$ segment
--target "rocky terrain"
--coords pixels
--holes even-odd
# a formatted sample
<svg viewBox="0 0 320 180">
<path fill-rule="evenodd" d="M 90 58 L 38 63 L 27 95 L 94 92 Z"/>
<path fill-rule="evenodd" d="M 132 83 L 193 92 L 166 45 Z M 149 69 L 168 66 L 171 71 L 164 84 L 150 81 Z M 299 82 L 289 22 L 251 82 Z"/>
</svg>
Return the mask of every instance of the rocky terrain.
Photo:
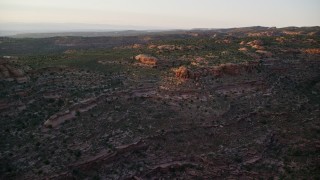
<svg viewBox="0 0 320 180">
<path fill-rule="evenodd" d="M 260 179 L 320 179 L 320 106 L 320 44 L 319 27 L 301 28 L 274 28 L 252 27 L 247 28 L 216 30 L 197 30 L 167 34 L 153 34 L 123 37 L 60 37 L 36 39 L 25 39 L 1 38 L 0 49 L 0 136 L 0 179 Z"/>
</svg>

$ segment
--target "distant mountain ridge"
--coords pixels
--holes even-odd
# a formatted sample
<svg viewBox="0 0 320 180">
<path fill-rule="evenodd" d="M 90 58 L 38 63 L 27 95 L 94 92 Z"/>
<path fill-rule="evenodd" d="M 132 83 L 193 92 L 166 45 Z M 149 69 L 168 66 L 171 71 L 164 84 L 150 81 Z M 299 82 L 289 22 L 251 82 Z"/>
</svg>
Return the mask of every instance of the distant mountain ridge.
<svg viewBox="0 0 320 180">
<path fill-rule="evenodd" d="M 96 24 L 76 24 L 78 23 L 70 24 L 62 23 L 58 24 L 42 23 L 29 24 L 19 23 L 0 23 L 0 37 L 25 38 L 43 38 L 58 37 L 62 36 L 67 37 L 67 36 L 90 37 L 111 37 L 128 36 L 151 35 L 160 34 L 164 35 L 173 34 L 198 33 L 202 34 L 206 32 L 222 33 L 244 35 L 255 32 L 256 34 L 263 33 L 267 31 L 270 32 L 279 33 L 283 31 L 299 31 L 305 29 L 307 33 L 314 31 L 319 33 L 320 26 L 306 27 L 297 27 L 293 26 L 280 28 L 274 27 L 254 26 L 246 27 L 224 28 L 204 28 L 182 29 L 175 29 L 154 27 L 132 26 L 118 25 Z"/>
<path fill-rule="evenodd" d="M 124 25 L 120 25 L 98 24 L 91 24 L 71 23 L 0 23 L 0 36 L 8 36 L 20 34 L 33 33 L 55 33 L 60 32 L 58 33 L 65 32 L 108 32 L 113 31 L 136 30 L 151 30 L 153 29 L 162 30 L 169 29 L 167 28 L 156 27 L 148 26 L 144 26 Z"/>
</svg>

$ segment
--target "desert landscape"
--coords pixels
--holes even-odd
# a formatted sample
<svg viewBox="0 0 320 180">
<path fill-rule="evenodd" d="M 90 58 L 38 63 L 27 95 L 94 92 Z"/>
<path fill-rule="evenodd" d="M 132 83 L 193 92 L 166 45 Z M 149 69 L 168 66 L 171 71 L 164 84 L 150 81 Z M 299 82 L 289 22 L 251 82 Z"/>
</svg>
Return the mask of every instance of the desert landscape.
<svg viewBox="0 0 320 180">
<path fill-rule="evenodd" d="M 320 110 L 320 27 L 300 27 L 274 28 L 257 26 L 244 28 L 214 29 L 156 32 L 140 32 L 136 34 L 109 36 L 95 36 L 89 37 L 40 34 L 26 34 L 21 37 L 0 37 L 0 140 L 0 179 L 202 179 L 320 179 Z M 43 38 L 29 38 L 39 35 Z"/>
</svg>

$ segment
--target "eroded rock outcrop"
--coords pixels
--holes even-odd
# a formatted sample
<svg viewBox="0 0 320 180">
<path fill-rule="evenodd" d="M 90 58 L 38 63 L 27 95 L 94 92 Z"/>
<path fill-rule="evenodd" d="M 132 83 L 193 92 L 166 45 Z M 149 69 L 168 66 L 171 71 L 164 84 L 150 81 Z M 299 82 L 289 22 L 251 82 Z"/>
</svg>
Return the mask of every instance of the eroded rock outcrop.
<svg viewBox="0 0 320 180">
<path fill-rule="evenodd" d="M 278 37 L 277 36 L 276 41 L 282 44 L 285 43 L 286 39 L 283 37 Z"/>
<path fill-rule="evenodd" d="M 247 45 L 254 49 L 262 50 L 265 48 L 263 47 L 264 43 L 260 40 L 253 40 L 255 41 L 248 42 Z"/>
<path fill-rule="evenodd" d="M 174 69 L 174 71 L 176 75 L 176 77 L 187 79 L 189 78 L 193 78 L 193 72 L 185 67 L 186 66 L 182 66 L 177 69 Z"/>
<path fill-rule="evenodd" d="M 140 49 L 144 47 L 144 45 L 140 44 L 135 44 L 131 47 L 134 49 Z"/>
<path fill-rule="evenodd" d="M 257 45 L 262 46 L 264 43 L 260 40 L 253 40 L 255 41 L 251 41 L 246 44 L 252 46 Z"/>
<path fill-rule="evenodd" d="M 309 54 L 315 54 L 320 55 L 320 48 L 316 48 L 312 49 L 307 49 L 303 50 L 304 53 Z"/>
<path fill-rule="evenodd" d="M 258 32 L 248 33 L 246 34 L 250 37 L 269 37 L 279 35 L 277 34 L 280 34 L 275 31 L 266 31 L 262 32 Z"/>
<path fill-rule="evenodd" d="M 176 69 L 174 69 L 175 75 L 177 78 L 188 79 L 198 79 L 201 77 L 212 76 L 216 77 L 220 77 L 224 75 L 228 75 L 235 76 L 239 75 L 243 73 L 250 73 L 258 66 L 258 62 L 247 62 L 245 63 L 236 64 L 232 63 L 220 64 L 219 66 L 215 66 L 206 68 L 202 68 L 191 70 L 184 66 L 182 66 Z"/>
<path fill-rule="evenodd" d="M 158 59 L 158 58 L 148 55 L 142 54 L 138 55 L 135 57 L 136 60 L 144 64 L 149 65 L 156 66 L 159 60 Z"/>
<path fill-rule="evenodd" d="M 157 45 L 152 45 L 154 44 L 150 45 L 149 44 L 148 49 L 156 49 L 157 47 Z"/>
<path fill-rule="evenodd" d="M 243 52 L 247 52 L 249 50 L 245 47 L 241 48 L 238 49 L 238 50 Z"/>
<path fill-rule="evenodd" d="M 161 45 L 157 47 L 159 50 L 166 50 L 169 51 L 180 50 L 183 48 L 181 46 L 169 45 Z"/>
<path fill-rule="evenodd" d="M 203 47 L 191 45 L 186 46 L 176 45 L 169 45 L 165 44 L 166 45 L 150 45 L 149 44 L 148 49 L 156 49 L 160 50 L 157 52 L 163 52 L 168 51 L 166 52 L 170 51 L 168 52 L 177 51 L 192 51 L 202 49 Z"/>
<path fill-rule="evenodd" d="M 14 80 L 18 82 L 19 83 L 24 83 L 29 81 L 29 78 L 22 69 L 17 67 L 13 65 L 8 61 L 4 59 L 0 59 L 0 79 L 3 79 L 7 81 L 14 81 Z"/>
<path fill-rule="evenodd" d="M 97 106 L 97 104 L 98 98 L 89 98 L 91 99 L 87 99 L 80 102 L 72 105 L 69 109 L 62 111 L 59 112 L 53 115 L 47 120 L 45 121 L 44 126 L 46 127 L 50 127 L 54 128 L 58 126 L 68 120 L 75 119 L 78 114 L 89 111 L 91 109 Z"/>
<path fill-rule="evenodd" d="M 299 35 L 303 33 L 300 31 L 283 31 L 284 34 L 289 35 Z"/>
</svg>

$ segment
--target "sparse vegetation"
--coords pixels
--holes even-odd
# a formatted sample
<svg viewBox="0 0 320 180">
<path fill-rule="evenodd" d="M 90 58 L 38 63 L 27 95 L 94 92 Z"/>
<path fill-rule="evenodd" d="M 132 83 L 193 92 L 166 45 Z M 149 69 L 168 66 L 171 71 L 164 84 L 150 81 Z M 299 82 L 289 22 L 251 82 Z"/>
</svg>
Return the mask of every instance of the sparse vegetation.
<svg viewBox="0 0 320 180">
<path fill-rule="evenodd" d="M 1 56 L 14 56 L 13 58 L 0 58 L 0 136 L 0 179 L 22 179 L 26 177 L 33 179 L 63 179 L 71 177 L 77 179 L 104 179 L 147 178 L 170 179 L 178 177 L 184 179 L 208 179 L 261 178 L 288 179 L 319 178 L 319 160 L 318 141 L 320 133 L 319 122 L 320 83 L 319 74 L 320 64 L 318 51 L 320 38 L 316 33 L 310 36 L 310 32 L 320 32 L 319 28 L 299 28 L 294 31 L 303 32 L 293 36 L 283 33 L 286 29 L 265 29 L 261 28 L 236 29 L 178 32 L 172 34 L 158 33 L 126 37 L 60 37 L 36 39 L 28 38 L 0 38 Z M 139 59 L 133 58 L 140 54 L 147 54 L 156 59 L 156 66 L 149 66 Z M 65 44 L 72 44 L 72 49 Z"/>
</svg>

